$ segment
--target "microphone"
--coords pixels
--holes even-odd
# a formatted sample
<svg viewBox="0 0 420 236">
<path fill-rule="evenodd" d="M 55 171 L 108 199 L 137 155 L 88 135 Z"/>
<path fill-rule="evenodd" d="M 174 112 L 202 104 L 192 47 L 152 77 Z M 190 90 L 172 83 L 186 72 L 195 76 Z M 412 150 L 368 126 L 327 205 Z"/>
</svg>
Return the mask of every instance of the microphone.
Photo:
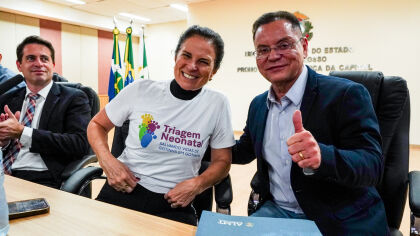
<svg viewBox="0 0 420 236">
<path fill-rule="evenodd" d="M 5 82 L 0 83 L 0 95 L 2 95 L 23 81 L 24 81 L 24 79 L 22 75 L 20 74 L 17 75 L 11 78 L 4 81 Z"/>
</svg>

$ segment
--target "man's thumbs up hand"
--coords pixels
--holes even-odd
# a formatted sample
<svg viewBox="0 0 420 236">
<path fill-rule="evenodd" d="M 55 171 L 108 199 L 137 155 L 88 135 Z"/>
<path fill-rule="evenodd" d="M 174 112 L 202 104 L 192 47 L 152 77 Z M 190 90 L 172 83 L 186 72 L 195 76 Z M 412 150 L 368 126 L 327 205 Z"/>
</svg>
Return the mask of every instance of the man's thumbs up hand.
<svg viewBox="0 0 420 236">
<path fill-rule="evenodd" d="M 292 118 L 295 130 L 295 133 L 299 133 L 303 131 L 304 131 L 303 125 L 302 123 L 302 119 L 300 110 L 296 110 L 293 115 L 293 118 Z"/>
<path fill-rule="evenodd" d="M 316 169 L 320 167 L 321 161 L 321 157 L 319 145 L 315 139 L 309 131 L 305 130 L 303 126 L 301 113 L 298 109 L 294 113 L 292 118 L 295 131 L 295 134 L 290 137 L 287 141 L 288 149 L 293 161 L 298 164 L 301 168 L 305 168 Z"/>
</svg>

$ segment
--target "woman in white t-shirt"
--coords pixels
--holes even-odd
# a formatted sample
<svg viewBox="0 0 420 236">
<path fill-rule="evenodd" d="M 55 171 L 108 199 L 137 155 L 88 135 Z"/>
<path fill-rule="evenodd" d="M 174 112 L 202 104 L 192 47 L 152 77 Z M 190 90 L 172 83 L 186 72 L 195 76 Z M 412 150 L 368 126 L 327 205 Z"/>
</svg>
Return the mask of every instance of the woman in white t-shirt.
<svg viewBox="0 0 420 236">
<path fill-rule="evenodd" d="M 98 196 L 98 200 L 178 221 L 195 225 L 197 220 L 191 203 L 196 196 L 222 179 L 228 174 L 231 161 L 231 147 L 235 144 L 232 129 L 229 104 L 226 97 L 220 93 L 203 87 L 209 81 L 219 68 L 224 52 L 224 44 L 219 34 L 206 27 L 192 26 L 181 35 L 175 53 L 174 80 L 161 82 L 150 80 L 138 80 L 126 87 L 102 110 L 93 118 L 88 127 L 88 139 L 107 177 L 107 181 Z M 126 147 L 117 160 L 109 150 L 106 135 L 114 126 L 121 126 L 125 120 L 129 120 L 129 132 L 125 143 Z M 198 175 L 201 160 L 208 146 L 211 148 L 211 164 L 203 174 Z"/>
</svg>

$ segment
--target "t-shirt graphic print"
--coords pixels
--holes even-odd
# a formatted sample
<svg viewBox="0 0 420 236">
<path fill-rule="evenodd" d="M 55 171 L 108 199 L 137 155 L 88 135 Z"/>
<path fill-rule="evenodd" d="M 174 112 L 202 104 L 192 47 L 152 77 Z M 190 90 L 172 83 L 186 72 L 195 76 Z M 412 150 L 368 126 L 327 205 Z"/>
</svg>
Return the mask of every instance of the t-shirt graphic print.
<svg viewBox="0 0 420 236">
<path fill-rule="evenodd" d="M 140 143 L 143 148 L 146 148 L 153 140 L 157 138 L 157 137 L 154 132 L 158 129 L 160 128 L 158 122 L 156 122 L 151 114 L 145 113 L 147 114 L 145 114 L 141 116 L 142 120 L 142 122 L 139 126 L 139 137 Z"/>
</svg>

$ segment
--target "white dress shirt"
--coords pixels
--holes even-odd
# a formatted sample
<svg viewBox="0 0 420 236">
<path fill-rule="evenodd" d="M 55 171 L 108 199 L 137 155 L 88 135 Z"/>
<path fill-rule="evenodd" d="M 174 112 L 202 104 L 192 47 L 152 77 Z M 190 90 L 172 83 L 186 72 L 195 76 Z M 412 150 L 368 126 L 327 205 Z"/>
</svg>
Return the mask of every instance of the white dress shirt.
<svg viewBox="0 0 420 236">
<path fill-rule="evenodd" d="M 48 94 L 53 84 L 52 80 L 48 85 L 38 92 L 39 96 L 40 95 L 36 101 L 35 110 L 34 116 L 32 120 L 31 127 L 24 127 L 20 140 L 22 147 L 16 159 L 12 165 L 12 170 L 21 170 L 44 171 L 48 169 L 41 157 L 39 153 L 33 153 L 29 151 L 32 143 L 32 139 L 33 129 L 37 129 L 39 125 L 40 118 L 45 101 Z M 29 102 L 28 94 L 32 92 L 26 86 L 26 93 L 22 108 L 19 122 L 22 122 L 25 113 Z"/>
<path fill-rule="evenodd" d="M 292 158 L 288 151 L 287 140 L 295 133 L 292 118 L 294 112 L 300 108 L 307 80 L 308 71 L 305 65 L 302 72 L 296 81 L 286 94 L 277 102 L 271 86 L 267 99 L 268 113 L 263 142 L 263 155 L 268 164 L 268 168 L 270 185 L 270 191 L 273 197 L 273 201 L 279 206 L 287 210 L 297 213 L 303 213 L 295 197 L 291 187 L 290 174 L 292 163 Z"/>
</svg>

